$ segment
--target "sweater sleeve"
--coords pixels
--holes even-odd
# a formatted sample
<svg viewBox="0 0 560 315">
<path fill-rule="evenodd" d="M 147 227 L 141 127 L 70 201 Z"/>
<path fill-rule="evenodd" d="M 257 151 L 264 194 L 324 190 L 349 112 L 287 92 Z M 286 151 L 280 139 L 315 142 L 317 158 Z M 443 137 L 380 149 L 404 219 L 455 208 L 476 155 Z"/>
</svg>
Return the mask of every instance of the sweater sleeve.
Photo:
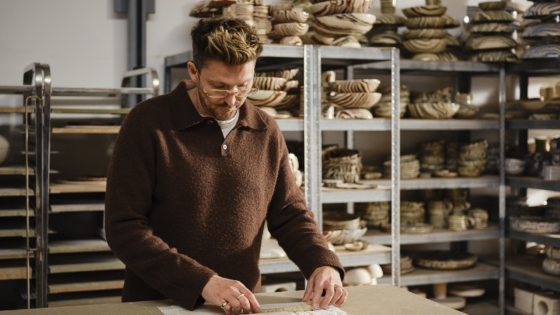
<svg viewBox="0 0 560 315">
<path fill-rule="evenodd" d="M 272 236 L 278 240 L 280 246 L 284 249 L 288 256 L 300 269 L 308 280 L 316 268 L 330 266 L 339 270 L 342 280 L 344 276 L 344 269 L 336 254 L 328 249 L 328 245 L 315 220 L 313 212 L 307 209 L 304 197 L 295 182 L 289 163 L 288 150 L 279 129 L 276 136 L 278 141 L 279 168 L 276 186 L 269 208 L 267 216 L 268 226 Z"/>
<path fill-rule="evenodd" d="M 156 180 L 156 146 L 157 131 L 150 119 L 150 105 L 140 103 L 134 108 L 125 120 L 118 135 L 109 167 L 106 197 L 106 209 L 105 230 L 108 243 L 115 255 L 134 273 L 159 292 L 191 311 L 203 303 L 201 293 L 204 287 L 215 272 L 171 247 L 154 233 L 154 229 L 149 224 L 149 218 L 152 207 L 152 196 Z"/>
</svg>

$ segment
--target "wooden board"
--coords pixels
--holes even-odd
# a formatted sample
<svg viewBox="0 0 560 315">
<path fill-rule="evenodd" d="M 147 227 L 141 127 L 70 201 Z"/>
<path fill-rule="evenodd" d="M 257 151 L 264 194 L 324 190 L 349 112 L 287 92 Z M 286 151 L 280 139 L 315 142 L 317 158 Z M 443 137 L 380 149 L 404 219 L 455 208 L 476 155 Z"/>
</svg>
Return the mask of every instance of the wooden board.
<svg viewBox="0 0 560 315">
<path fill-rule="evenodd" d="M 20 260 L 15 261 L 13 260 L 5 260 L 7 261 L 2 260 L 0 263 L 0 280 L 27 279 L 26 272 L 26 264 L 24 260 L 20 261 Z M 30 268 L 29 277 L 32 273 L 32 268 Z"/>
<path fill-rule="evenodd" d="M 87 239 L 85 240 L 77 240 L 55 241 L 51 241 L 48 246 L 50 254 L 69 253 L 87 252 L 91 252 L 110 251 L 109 246 L 106 241 L 99 239 Z"/>
<path fill-rule="evenodd" d="M 24 238 L 0 238 L 0 260 L 13 259 L 26 259 L 26 244 Z M 34 252 L 30 252 L 30 257 L 33 257 Z"/>
<path fill-rule="evenodd" d="M 25 166 L 2 166 L 4 167 L 0 167 L 0 175 L 25 175 Z M 29 170 L 29 174 L 32 175 L 34 174 L 34 169 L 30 167 Z"/>
<path fill-rule="evenodd" d="M 49 294 L 54 294 L 78 292 L 111 290 L 122 289 L 124 284 L 124 272 L 122 271 L 105 271 L 101 273 L 93 272 L 95 273 L 87 272 L 86 273 L 58 274 L 49 276 Z"/>
<path fill-rule="evenodd" d="M 21 186 L 17 187 L 0 187 L 0 196 L 26 196 L 26 191 L 25 187 Z M 34 191 L 30 187 L 29 192 L 29 196 L 34 196 Z"/>
<path fill-rule="evenodd" d="M 375 254 L 382 254 L 391 252 L 391 248 L 382 245 L 370 244 L 367 250 L 357 251 L 349 251 L 344 248 L 344 246 L 335 246 L 336 252 L 335 252 L 339 257 L 350 256 L 370 255 Z M 261 259 L 260 262 L 277 262 L 288 261 L 290 260 L 287 256 L 281 258 Z"/>
<path fill-rule="evenodd" d="M 25 107 L 0 107 L 0 113 L 24 113 L 25 111 Z M 34 107 L 30 106 L 27 108 L 27 112 L 29 113 L 33 113 L 34 111 Z"/>
<path fill-rule="evenodd" d="M 70 184 L 50 183 L 50 193 L 77 193 L 100 192 L 106 192 L 106 185 L 88 185 Z"/>
<path fill-rule="evenodd" d="M 120 130 L 120 126 L 97 126 L 95 127 L 75 127 L 77 128 L 72 127 L 52 128 L 52 133 L 55 134 L 118 134 L 119 130 Z"/>
<path fill-rule="evenodd" d="M 127 114 L 129 113 L 131 109 L 104 109 L 84 108 L 51 108 L 51 113 L 70 113 L 91 114 Z"/>
<path fill-rule="evenodd" d="M 50 204 L 51 212 L 67 212 L 90 211 L 104 211 L 105 209 L 105 204 L 101 202 L 99 203 L 95 203 L 91 202 L 93 203 L 89 203 L 77 204 L 79 203 L 71 204 Z"/>
<path fill-rule="evenodd" d="M 109 254 L 79 254 L 55 256 L 50 257 L 49 266 L 49 272 L 53 274 L 58 273 L 89 272 L 87 271 L 117 270 L 121 270 L 125 268 L 125 265 L 111 253 Z"/>
<path fill-rule="evenodd" d="M 69 299 L 57 300 L 52 300 L 48 302 L 48 307 L 50 308 L 71 306 L 92 305 L 104 304 L 117 303 L 121 303 L 121 294 L 113 294 L 115 295 L 99 296 L 94 297 L 86 298 L 88 297 L 82 298 Z"/>
<path fill-rule="evenodd" d="M 25 237 L 26 235 L 26 230 L 25 226 L 19 226 L 11 228 L 7 228 L 3 227 L 0 226 L 0 237 Z M 34 236 L 35 232 L 33 228 L 31 227 L 30 226 L 29 236 Z"/>
<path fill-rule="evenodd" d="M 26 215 L 26 209 L 0 209 L 0 217 L 18 217 L 22 216 L 25 217 Z M 33 209 L 31 209 L 29 210 L 30 216 L 33 216 L 35 213 Z"/>
</svg>

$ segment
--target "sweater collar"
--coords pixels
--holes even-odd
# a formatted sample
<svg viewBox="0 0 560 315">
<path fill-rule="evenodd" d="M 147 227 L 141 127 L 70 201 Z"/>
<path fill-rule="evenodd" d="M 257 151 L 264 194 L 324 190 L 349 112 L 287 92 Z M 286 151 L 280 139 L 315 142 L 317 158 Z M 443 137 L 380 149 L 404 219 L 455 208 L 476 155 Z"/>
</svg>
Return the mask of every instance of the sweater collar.
<svg viewBox="0 0 560 315">
<path fill-rule="evenodd" d="M 170 94 L 171 100 L 171 106 L 176 130 L 180 130 L 188 128 L 198 124 L 208 119 L 200 115 L 196 109 L 189 96 L 187 91 L 197 86 L 191 80 L 182 80 L 179 84 Z M 239 119 L 237 124 L 241 127 L 248 127 L 255 130 L 263 130 L 267 128 L 267 125 L 262 115 L 268 115 L 259 109 L 258 109 L 247 100 L 246 100 L 245 104 L 239 108 Z"/>
</svg>

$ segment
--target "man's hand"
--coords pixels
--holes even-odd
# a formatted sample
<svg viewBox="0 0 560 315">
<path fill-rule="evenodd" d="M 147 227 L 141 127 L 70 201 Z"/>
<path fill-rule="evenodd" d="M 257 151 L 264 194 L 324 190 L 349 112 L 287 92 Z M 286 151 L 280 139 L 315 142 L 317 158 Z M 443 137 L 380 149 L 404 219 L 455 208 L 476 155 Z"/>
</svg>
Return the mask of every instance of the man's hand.
<svg viewBox="0 0 560 315">
<path fill-rule="evenodd" d="M 230 315 L 233 314 L 249 314 L 251 311 L 256 313 L 260 312 L 260 306 L 252 292 L 244 286 L 241 282 L 224 278 L 217 276 L 213 276 L 208 282 L 204 288 L 201 295 L 207 301 L 215 305 L 220 306 L 225 302 L 228 303 L 224 310 L 226 314 Z M 241 294 L 245 295 L 237 299 Z"/>
<path fill-rule="evenodd" d="M 309 302 L 313 293 L 312 307 L 315 309 L 320 308 L 322 309 L 329 305 L 341 306 L 346 300 L 348 293 L 345 289 L 343 289 L 339 271 L 333 267 L 325 266 L 316 269 L 309 279 L 307 288 L 303 298 L 303 302 Z M 325 296 L 320 304 L 319 303 L 323 290 L 327 291 L 326 292 Z"/>
</svg>

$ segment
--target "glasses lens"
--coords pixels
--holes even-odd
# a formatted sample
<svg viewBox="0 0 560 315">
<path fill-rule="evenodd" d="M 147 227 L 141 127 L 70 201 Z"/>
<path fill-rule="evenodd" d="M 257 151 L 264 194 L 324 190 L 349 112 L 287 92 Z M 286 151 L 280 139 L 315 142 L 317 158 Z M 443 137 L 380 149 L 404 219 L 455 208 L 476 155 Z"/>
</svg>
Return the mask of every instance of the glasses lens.
<svg viewBox="0 0 560 315">
<path fill-rule="evenodd" d="M 247 90 L 247 92 L 243 95 L 246 96 L 250 96 L 255 94 L 258 90 L 258 88 L 251 88 L 253 89 Z"/>
<path fill-rule="evenodd" d="M 207 94 L 208 96 L 214 98 L 223 98 L 227 96 L 229 96 L 228 95 L 227 91 L 211 90 L 207 92 Z"/>
</svg>

